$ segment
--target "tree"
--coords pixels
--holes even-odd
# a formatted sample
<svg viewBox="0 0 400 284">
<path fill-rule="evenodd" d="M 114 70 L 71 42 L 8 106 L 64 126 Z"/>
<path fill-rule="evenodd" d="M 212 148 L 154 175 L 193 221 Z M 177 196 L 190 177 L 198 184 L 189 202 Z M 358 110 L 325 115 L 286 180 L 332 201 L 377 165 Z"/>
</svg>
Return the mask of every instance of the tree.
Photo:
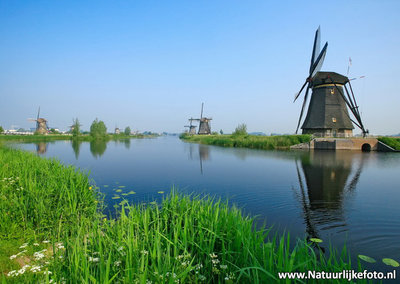
<svg viewBox="0 0 400 284">
<path fill-rule="evenodd" d="M 242 136 L 247 135 L 247 128 L 246 124 L 242 123 L 244 124 L 239 124 L 236 128 L 234 132 L 231 134 L 238 136 Z"/>
<path fill-rule="evenodd" d="M 90 128 L 90 135 L 95 138 L 101 138 L 106 136 L 107 134 L 107 130 L 106 126 L 104 122 L 100 120 L 100 122 L 97 117 L 93 122 Z"/>
<path fill-rule="evenodd" d="M 4 131 L 3 127 L 1 125 L 0 127 L 0 133 L 3 133 Z"/>
<path fill-rule="evenodd" d="M 81 134 L 80 131 L 80 126 L 81 126 L 79 122 L 78 118 L 74 119 L 73 120 L 73 125 L 71 127 L 71 132 L 74 137 L 76 137 L 80 135 Z"/>
<path fill-rule="evenodd" d="M 220 133 L 222 136 L 223 134 L 223 130 L 221 128 Z"/>
<path fill-rule="evenodd" d="M 124 133 L 124 134 L 128 136 L 129 134 L 130 136 L 131 130 L 129 126 L 125 128 Z"/>
</svg>

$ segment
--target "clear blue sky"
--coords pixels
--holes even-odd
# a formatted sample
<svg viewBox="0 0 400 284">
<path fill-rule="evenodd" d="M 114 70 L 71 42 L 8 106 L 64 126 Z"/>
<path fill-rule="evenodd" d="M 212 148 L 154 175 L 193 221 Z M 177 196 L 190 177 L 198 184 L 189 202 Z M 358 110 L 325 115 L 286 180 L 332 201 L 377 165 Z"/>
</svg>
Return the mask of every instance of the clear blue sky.
<svg viewBox="0 0 400 284">
<path fill-rule="evenodd" d="M 353 59 L 349 77 L 367 76 L 352 82 L 360 106 L 364 123 L 371 133 L 382 134 L 400 133 L 399 113 L 400 99 L 398 83 L 400 79 L 400 1 L 314 1 L 133 1 L 0 1 L 0 125 L 7 129 L 14 125 L 26 128 L 35 126 L 26 119 L 36 117 L 37 109 L 41 106 L 41 117 L 48 119 L 50 126 L 65 129 L 72 123 L 72 118 L 79 117 L 84 129 L 89 129 L 91 122 L 97 117 L 105 122 L 109 129 L 128 126 L 135 130 L 180 132 L 190 116 L 199 116 L 201 103 L 205 103 L 204 114 L 213 118 L 212 130 L 230 132 L 240 123 L 246 123 L 249 131 L 294 133 L 302 102 L 292 103 L 294 95 L 299 89 L 307 76 L 315 29 L 320 25 L 322 34 L 321 43 L 330 42 L 322 70 L 346 74 L 349 56 Z"/>
</svg>

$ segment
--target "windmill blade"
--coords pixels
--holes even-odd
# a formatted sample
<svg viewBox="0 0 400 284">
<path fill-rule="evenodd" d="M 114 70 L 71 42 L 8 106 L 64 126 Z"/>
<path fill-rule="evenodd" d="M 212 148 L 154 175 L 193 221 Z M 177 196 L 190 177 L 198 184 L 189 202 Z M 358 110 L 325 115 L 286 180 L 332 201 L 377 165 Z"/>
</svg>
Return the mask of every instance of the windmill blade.
<svg viewBox="0 0 400 284">
<path fill-rule="evenodd" d="M 310 75 L 312 72 L 312 67 L 314 64 L 317 57 L 320 52 L 320 28 L 319 26 L 317 30 L 316 30 L 314 42 L 312 54 L 310 66 Z"/>
<path fill-rule="evenodd" d="M 201 111 L 201 115 L 200 117 L 202 120 L 203 110 L 204 103 L 202 103 Z"/>
<path fill-rule="evenodd" d="M 295 102 L 300 95 L 304 88 L 308 82 L 307 79 L 305 82 L 298 93 L 296 94 L 293 102 Z"/>
<path fill-rule="evenodd" d="M 310 88 L 308 83 L 307 89 L 305 94 L 303 103 L 300 115 L 298 122 L 298 124 L 296 130 L 296 134 L 297 134 L 299 127 L 303 114 L 306 103 L 308 96 L 309 90 Z"/>
<path fill-rule="evenodd" d="M 326 53 L 328 45 L 328 42 L 326 42 L 321 52 L 316 60 L 310 70 L 310 77 L 312 77 L 321 69 Z"/>
<path fill-rule="evenodd" d="M 40 105 L 38 109 L 37 119 L 39 119 L 40 111 Z"/>
</svg>

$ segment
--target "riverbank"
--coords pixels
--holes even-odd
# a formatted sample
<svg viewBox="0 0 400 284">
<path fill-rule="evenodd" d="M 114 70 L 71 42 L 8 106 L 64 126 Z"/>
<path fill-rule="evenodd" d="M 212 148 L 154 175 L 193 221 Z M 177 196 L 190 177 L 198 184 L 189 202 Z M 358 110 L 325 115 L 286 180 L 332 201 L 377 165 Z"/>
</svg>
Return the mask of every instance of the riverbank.
<svg viewBox="0 0 400 284">
<path fill-rule="evenodd" d="M 239 208 L 228 206 L 227 202 L 207 197 L 189 196 L 173 192 L 159 204 L 153 202 L 129 205 L 123 200 L 120 206 L 117 220 L 106 220 L 102 214 L 102 199 L 87 174 L 53 160 L 43 159 L 30 153 L 0 147 L 0 213 L 5 222 L 0 227 L 0 265 L 1 277 L 9 283 L 32 283 L 53 280 L 59 282 L 66 281 L 71 283 L 92 282 L 107 283 L 113 281 L 127 283 L 151 281 L 155 283 L 213 283 L 267 283 L 277 280 L 278 272 L 317 270 L 322 271 L 340 271 L 350 269 L 350 261 L 345 247 L 339 255 L 332 250 L 325 255 L 318 248 L 318 240 L 311 241 L 290 239 L 289 235 L 284 236 L 270 235 L 268 229 L 256 230 L 253 218 L 244 216 Z"/>
<path fill-rule="evenodd" d="M 311 135 L 291 135 L 269 136 L 241 135 L 190 135 L 184 134 L 179 137 L 185 141 L 217 146 L 230 147 L 239 147 L 256 149 L 271 150 L 287 150 L 294 145 L 311 141 Z"/>
<path fill-rule="evenodd" d="M 400 151 L 400 138 L 396 137 L 387 137 L 381 136 L 383 137 L 378 137 L 378 140 L 384 143 L 389 146 L 398 151 Z"/>
</svg>

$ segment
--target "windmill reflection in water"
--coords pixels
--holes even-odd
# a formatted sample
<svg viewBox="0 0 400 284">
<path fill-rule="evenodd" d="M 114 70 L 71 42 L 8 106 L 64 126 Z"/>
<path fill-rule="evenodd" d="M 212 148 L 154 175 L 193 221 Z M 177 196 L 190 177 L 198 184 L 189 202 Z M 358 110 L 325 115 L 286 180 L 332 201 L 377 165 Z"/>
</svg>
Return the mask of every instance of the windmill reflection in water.
<svg viewBox="0 0 400 284">
<path fill-rule="evenodd" d="M 312 151 L 295 160 L 299 185 L 299 189 L 293 188 L 297 199 L 301 205 L 306 231 L 307 239 L 314 238 L 320 238 L 320 232 L 324 230 L 329 230 L 336 229 L 337 232 L 347 231 L 344 213 L 344 202 L 351 198 L 360 177 L 365 160 L 368 156 L 361 153 L 351 153 L 347 151 Z"/>
</svg>

